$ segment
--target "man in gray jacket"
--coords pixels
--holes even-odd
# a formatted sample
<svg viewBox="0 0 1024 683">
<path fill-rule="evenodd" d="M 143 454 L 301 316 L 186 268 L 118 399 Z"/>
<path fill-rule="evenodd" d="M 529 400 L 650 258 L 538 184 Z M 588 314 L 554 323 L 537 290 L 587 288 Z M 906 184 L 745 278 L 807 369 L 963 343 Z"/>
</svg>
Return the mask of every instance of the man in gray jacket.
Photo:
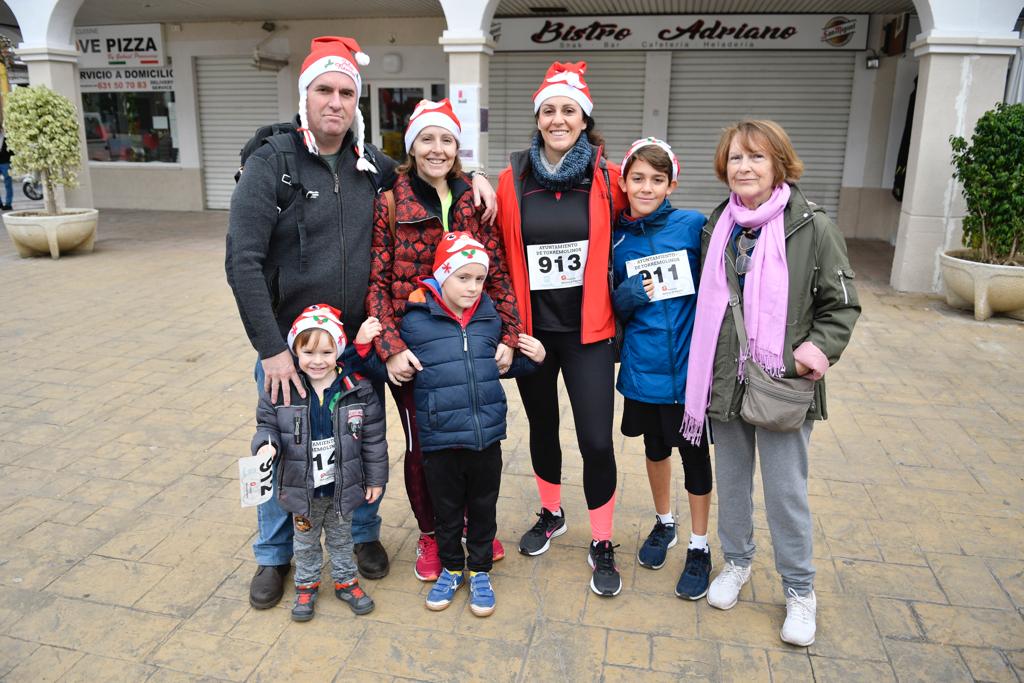
<svg viewBox="0 0 1024 683">
<path fill-rule="evenodd" d="M 340 309 L 346 329 L 357 330 L 365 318 L 364 301 L 368 284 L 374 199 L 379 189 L 391 186 L 396 163 L 364 142 L 364 125 L 358 107 L 361 79 L 358 67 L 370 61 L 352 38 L 315 37 L 300 72 L 298 130 L 289 164 L 302 184 L 293 183 L 273 145 L 265 143 L 249 156 L 232 197 L 227 242 L 226 271 L 247 336 L 259 355 L 255 376 L 274 402 L 281 391 L 285 405 L 290 405 L 292 389 L 305 399 L 305 391 L 285 340 L 292 320 L 309 304 L 323 302 Z M 250 585 L 250 603 L 261 610 L 278 604 L 292 556 L 292 529 L 290 517 L 273 498 L 258 508 L 258 537 L 252 548 L 259 567 Z M 378 502 L 357 508 L 352 521 L 358 571 L 370 579 L 388 574 L 388 556 L 379 540 Z M 494 204 L 491 186 L 481 176 L 478 188 L 489 207 Z M 292 200 L 279 207 L 280 183 L 285 183 Z"/>
</svg>

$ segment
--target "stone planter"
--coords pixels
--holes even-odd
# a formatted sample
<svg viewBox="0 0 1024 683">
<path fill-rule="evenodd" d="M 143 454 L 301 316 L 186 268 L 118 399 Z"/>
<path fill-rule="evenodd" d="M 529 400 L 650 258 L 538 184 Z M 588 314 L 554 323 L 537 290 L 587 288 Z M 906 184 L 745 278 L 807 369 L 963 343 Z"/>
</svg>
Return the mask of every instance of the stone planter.
<svg viewBox="0 0 1024 683">
<path fill-rule="evenodd" d="M 947 304 L 952 306 L 974 311 L 975 320 L 985 320 L 999 312 L 1017 320 L 1024 320 L 1024 267 L 995 265 L 980 263 L 963 258 L 971 250 L 955 250 L 940 255 L 941 272 L 945 286 Z"/>
<path fill-rule="evenodd" d="M 19 254 L 23 258 L 49 253 L 53 259 L 59 258 L 61 253 L 77 249 L 87 252 L 92 252 L 98 220 L 98 211 L 94 209 L 77 209 L 71 208 L 56 216 L 39 215 L 39 210 L 25 210 L 3 213 L 3 221 L 9 235 Z"/>
</svg>

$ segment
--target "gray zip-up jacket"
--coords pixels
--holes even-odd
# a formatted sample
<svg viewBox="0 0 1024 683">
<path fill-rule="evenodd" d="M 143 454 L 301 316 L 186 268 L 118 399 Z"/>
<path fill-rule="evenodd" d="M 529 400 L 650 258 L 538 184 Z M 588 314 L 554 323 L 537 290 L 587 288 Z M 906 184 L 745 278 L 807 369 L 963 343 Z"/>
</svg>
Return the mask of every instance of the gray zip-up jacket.
<svg viewBox="0 0 1024 683">
<path fill-rule="evenodd" d="M 365 487 L 384 486 L 388 479 L 388 455 L 383 407 L 368 380 L 345 381 L 331 415 L 335 445 L 335 476 L 333 505 L 336 513 L 347 515 L 364 502 Z M 309 405 L 311 388 L 303 375 L 308 399 L 285 407 L 280 396 L 277 404 L 272 404 L 266 391 L 261 388 L 257 414 L 257 430 L 252 441 L 252 454 L 269 441 L 275 448 L 279 458 L 274 486 L 281 507 L 288 512 L 308 516 L 314 491 Z"/>
<path fill-rule="evenodd" d="M 356 157 L 350 132 L 342 145 L 336 173 L 324 160 L 309 153 L 296 136 L 298 174 L 306 194 L 298 195 L 282 212 L 277 209 L 277 194 L 282 172 L 272 146 L 265 144 L 250 155 L 232 196 L 226 250 L 226 271 L 246 333 L 261 358 L 267 358 L 288 350 L 286 339 L 288 328 L 306 306 L 324 302 L 341 310 L 343 326 L 353 334 L 366 318 L 364 303 L 369 281 L 373 210 L 377 189 L 375 178 L 355 168 Z M 381 173 L 377 177 L 391 183 L 395 162 L 367 144 Z M 299 234 L 296 205 L 303 203 L 304 234 Z"/>
</svg>

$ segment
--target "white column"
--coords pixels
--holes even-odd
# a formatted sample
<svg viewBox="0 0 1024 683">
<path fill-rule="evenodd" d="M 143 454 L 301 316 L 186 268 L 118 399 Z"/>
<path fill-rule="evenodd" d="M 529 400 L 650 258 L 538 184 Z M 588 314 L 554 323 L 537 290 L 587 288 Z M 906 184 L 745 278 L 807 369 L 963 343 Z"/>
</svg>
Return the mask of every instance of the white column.
<svg viewBox="0 0 1024 683">
<path fill-rule="evenodd" d="M 19 57 L 27 64 L 30 85 L 44 85 L 66 97 L 74 104 L 78 113 L 81 168 L 78 175 L 79 187 L 65 190 L 64 205 L 82 208 L 93 208 L 93 202 L 78 78 L 77 59 L 78 53 L 73 43 L 73 24 L 75 16 L 83 0 L 7 0 L 7 4 L 15 15 L 23 38 L 16 51 Z"/>
<path fill-rule="evenodd" d="M 672 51 L 648 51 L 646 55 L 644 93 L 642 135 L 656 137 L 667 141 L 668 118 L 670 99 L 670 89 L 667 85 L 671 83 L 672 67 Z M 668 141 L 671 146 L 673 141 Z"/>
<path fill-rule="evenodd" d="M 439 41 L 448 57 L 449 65 L 449 96 L 453 102 L 456 95 L 455 88 L 460 85 L 479 88 L 479 105 L 481 109 L 489 109 L 489 62 L 494 50 L 494 42 L 490 33 L 490 24 L 499 0 L 439 0 L 444 10 L 448 28 L 443 33 Z M 463 148 L 475 143 L 477 150 L 477 164 L 463 164 L 467 170 L 486 166 L 488 150 L 488 134 L 482 131 L 476 140 L 463 138 Z M 490 169 L 496 173 L 502 169 Z M 496 184 L 496 179 L 492 179 L 492 183 Z"/>
<path fill-rule="evenodd" d="M 892 287 L 901 291 L 932 292 L 941 288 L 937 256 L 942 252 L 959 245 L 965 207 L 959 187 L 952 175 L 950 135 L 959 135 L 969 138 L 979 117 L 1003 98 L 1009 60 L 1021 41 L 1012 30 L 1020 9 L 1020 3 L 1015 0 L 978 0 L 971 2 L 956 0 L 918 0 L 916 4 L 922 19 L 922 33 L 911 46 L 920 61 L 918 91 L 915 108 L 904 197 L 901 210 L 891 280 Z"/>
</svg>

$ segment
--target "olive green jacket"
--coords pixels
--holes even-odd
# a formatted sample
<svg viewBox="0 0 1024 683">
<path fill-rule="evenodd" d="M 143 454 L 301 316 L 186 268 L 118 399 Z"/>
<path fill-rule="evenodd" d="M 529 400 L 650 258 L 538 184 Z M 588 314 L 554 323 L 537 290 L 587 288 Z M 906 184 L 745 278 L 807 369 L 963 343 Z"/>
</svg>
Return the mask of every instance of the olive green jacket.
<svg viewBox="0 0 1024 683">
<path fill-rule="evenodd" d="M 848 344 L 861 309 L 853 283 L 854 273 L 850 266 L 844 238 L 834 223 L 821 208 L 808 201 L 796 185 L 791 184 L 792 194 L 785 211 L 786 251 L 789 276 L 788 320 L 784 348 L 785 377 L 796 377 L 793 350 L 808 339 L 828 357 L 830 366 L 835 364 Z M 730 421 L 739 414 L 744 387 L 737 379 L 739 343 L 731 311 L 726 306 L 715 353 L 711 394 L 708 410 L 709 417 L 719 421 Z M 808 412 L 808 419 L 827 419 L 825 383 L 824 378 L 816 382 L 815 397 Z M 725 201 L 712 212 L 702 232 L 702 264 L 706 257 L 712 231 L 725 206 Z M 737 286 L 734 249 L 726 248 L 726 274 L 732 286 Z"/>
</svg>

